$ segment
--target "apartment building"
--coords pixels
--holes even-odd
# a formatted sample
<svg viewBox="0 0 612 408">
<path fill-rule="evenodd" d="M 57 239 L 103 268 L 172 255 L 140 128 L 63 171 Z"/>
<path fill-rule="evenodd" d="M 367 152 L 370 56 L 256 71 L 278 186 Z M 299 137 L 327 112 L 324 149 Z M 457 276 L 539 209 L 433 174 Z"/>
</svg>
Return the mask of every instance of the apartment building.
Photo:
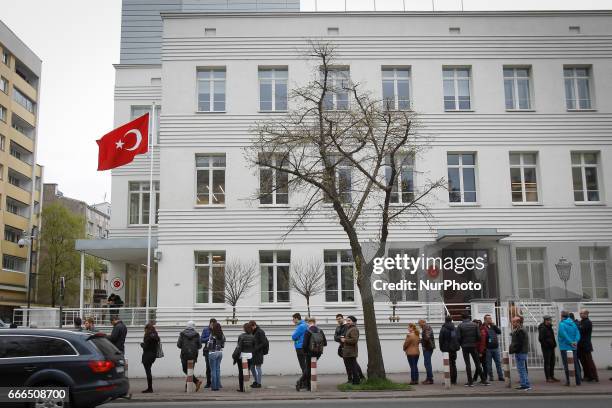
<svg viewBox="0 0 612 408">
<path fill-rule="evenodd" d="M 0 21 L 0 193 L 0 224 L 4 234 L 0 247 L 2 266 L 0 273 L 0 318 L 12 320 L 12 309 L 26 304 L 27 300 L 30 250 L 29 246 L 19 247 L 17 243 L 24 235 L 30 235 L 33 227 L 40 227 L 42 167 L 36 164 L 37 127 L 38 119 L 38 101 L 40 85 L 41 61 L 5 24 Z M 32 270 L 35 274 L 37 266 L 37 256 L 36 239 L 34 245 Z"/>
</svg>

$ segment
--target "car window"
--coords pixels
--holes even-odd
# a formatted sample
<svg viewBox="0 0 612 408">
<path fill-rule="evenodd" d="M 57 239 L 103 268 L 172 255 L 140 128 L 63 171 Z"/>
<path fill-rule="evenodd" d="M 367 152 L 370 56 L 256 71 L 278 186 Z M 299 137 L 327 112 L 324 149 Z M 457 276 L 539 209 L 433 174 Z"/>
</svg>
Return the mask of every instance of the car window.
<svg viewBox="0 0 612 408">
<path fill-rule="evenodd" d="M 75 349 L 66 341 L 62 339 L 39 336 L 16 336 L 0 336 L 0 358 L 28 357 L 39 356 L 77 355 Z"/>
<path fill-rule="evenodd" d="M 105 357 L 112 359 L 122 355 L 120 351 L 105 337 L 95 337 L 90 340 L 99 350 Z"/>
</svg>

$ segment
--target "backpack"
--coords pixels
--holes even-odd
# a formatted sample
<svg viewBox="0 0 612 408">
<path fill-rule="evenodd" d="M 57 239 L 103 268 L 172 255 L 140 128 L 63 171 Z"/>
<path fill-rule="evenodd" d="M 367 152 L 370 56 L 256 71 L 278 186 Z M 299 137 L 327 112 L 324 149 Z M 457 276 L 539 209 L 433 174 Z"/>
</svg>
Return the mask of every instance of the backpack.
<svg viewBox="0 0 612 408">
<path fill-rule="evenodd" d="M 321 330 L 316 331 L 318 332 L 311 332 L 311 336 L 309 346 L 309 351 L 313 354 L 321 354 L 323 353 L 324 345 L 325 338 Z"/>
</svg>

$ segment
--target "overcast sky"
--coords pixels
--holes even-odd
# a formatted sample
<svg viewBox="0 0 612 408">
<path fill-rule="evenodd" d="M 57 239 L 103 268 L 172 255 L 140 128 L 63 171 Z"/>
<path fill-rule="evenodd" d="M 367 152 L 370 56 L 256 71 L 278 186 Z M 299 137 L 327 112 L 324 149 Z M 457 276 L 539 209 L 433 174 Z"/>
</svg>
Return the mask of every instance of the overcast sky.
<svg viewBox="0 0 612 408">
<path fill-rule="evenodd" d="M 119 62 L 121 0 L 0 0 L 0 19 L 14 31 L 43 61 L 41 92 L 39 108 L 38 163 L 45 167 L 44 182 L 58 183 L 65 195 L 92 203 L 102 202 L 106 193 L 110 201 L 110 172 L 97 172 L 97 147 L 95 140 L 113 128 L 114 63 Z M 528 9 L 612 9 L 612 0 L 463 0 L 464 10 Z M 432 0 L 375 0 L 378 11 L 407 8 L 413 10 L 431 10 Z M 345 0 L 316 0 L 318 10 L 344 9 Z M 456 10 L 461 8 L 461 0 L 435 0 L 435 10 Z M 347 9 L 373 9 L 374 0 L 346 0 Z M 315 0 L 302 0 L 302 8 L 309 11 L 314 9 Z"/>
</svg>

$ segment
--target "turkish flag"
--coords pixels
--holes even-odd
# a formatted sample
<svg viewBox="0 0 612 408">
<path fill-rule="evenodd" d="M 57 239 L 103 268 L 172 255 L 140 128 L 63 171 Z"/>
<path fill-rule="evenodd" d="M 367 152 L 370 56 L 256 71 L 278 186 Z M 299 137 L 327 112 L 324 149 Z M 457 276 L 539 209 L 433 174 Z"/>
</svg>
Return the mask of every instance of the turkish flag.
<svg viewBox="0 0 612 408">
<path fill-rule="evenodd" d="M 139 154 L 143 154 L 148 152 L 149 113 L 146 114 L 108 133 L 96 142 L 99 146 L 98 171 L 112 169 L 132 162 L 135 156 Z"/>
</svg>

